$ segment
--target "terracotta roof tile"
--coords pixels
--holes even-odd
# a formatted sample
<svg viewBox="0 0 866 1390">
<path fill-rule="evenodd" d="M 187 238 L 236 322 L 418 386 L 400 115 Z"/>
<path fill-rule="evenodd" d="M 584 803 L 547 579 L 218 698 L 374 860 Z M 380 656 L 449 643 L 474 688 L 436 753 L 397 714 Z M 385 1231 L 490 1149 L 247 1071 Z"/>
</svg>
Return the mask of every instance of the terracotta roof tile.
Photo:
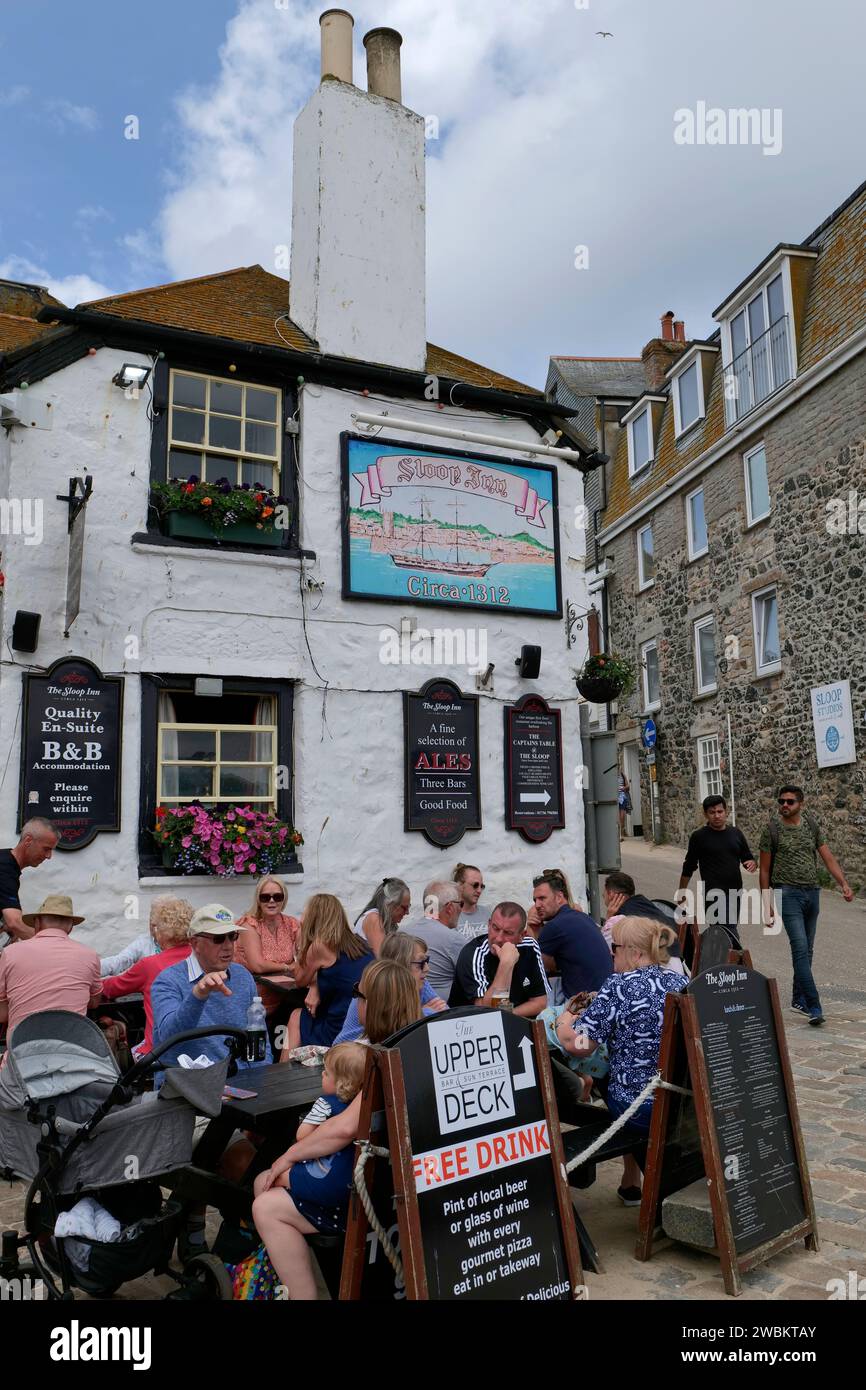
<svg viewBox="0 0 866 1390">
<path fill-rule="evenodd" d="M 49 334 L 56 331 L 56 325 L 39 323 L 32 318 L 10 314 L 0 313 L 0 352 L 7 353 L 28 345 Z"/>
<path fill-rule="evenodd" d="M 288 347 L 303 352 L 318 353 L 318 345 L 287 317 L 290 307 L 290 285 L 285 279 L 265 271 L 260 265 L 256 265 L 118 295 L 77 306 L 126 319 L 135 320 L 277 348 Z M 504 391 L 543 396 L 541 392 L 444 349 L 428 344 L 427 371 Z"/>
</svg>

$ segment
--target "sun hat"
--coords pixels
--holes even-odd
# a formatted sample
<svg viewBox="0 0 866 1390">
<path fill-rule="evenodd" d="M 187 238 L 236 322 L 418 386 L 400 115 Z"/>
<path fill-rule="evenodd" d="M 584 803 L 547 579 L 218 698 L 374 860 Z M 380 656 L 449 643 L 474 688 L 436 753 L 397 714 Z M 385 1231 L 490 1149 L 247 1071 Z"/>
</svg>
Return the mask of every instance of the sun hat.
<svg viewBox="0 0 866 1390">
<path fill-rule="evenodd" d="M 211 903 L 197 909 L 190 920 L 188 931 L 190 937 L 202 934 L 214 936 L 220 936 L 232 931 L 246 931 L 250 929 L 236 925 L 234 914 L 226 907 L 217 903 Z"/>
<path fill-rule="evenodd" d="M 74 926 L 83 922 L 85 918 L 74 914 L 72 900 L 70 896 L 62 894 L 50 894 L 43 901 L 35 913 L 22 914 L 22 921 L 29 927 L 35 926 L 35 917 L 43 915 L 52 915 L 71 919 Z"/>
</svg>

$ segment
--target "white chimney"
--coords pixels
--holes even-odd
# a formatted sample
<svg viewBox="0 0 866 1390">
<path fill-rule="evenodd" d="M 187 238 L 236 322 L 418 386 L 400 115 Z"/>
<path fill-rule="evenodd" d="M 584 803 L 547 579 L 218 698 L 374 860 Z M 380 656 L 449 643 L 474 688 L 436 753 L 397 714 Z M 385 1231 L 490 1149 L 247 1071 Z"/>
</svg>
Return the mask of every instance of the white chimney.
<svg viewBox="0 0 866 1390">
<path fill-rule="evenodd" d="M 322 82 L 294 123 L 294 152 L 290 316 L 326 353 L 419 371 L 426 367 L 424 119 L 400 104 L 399 35 L 392 30 L 374 30 L 366 37 L 369 92 L 351 85 L 351 61 L 346 65 L 345 34 L 351 34 L 351 17 L 343 11 L 322 15 Z"/>
</svg>

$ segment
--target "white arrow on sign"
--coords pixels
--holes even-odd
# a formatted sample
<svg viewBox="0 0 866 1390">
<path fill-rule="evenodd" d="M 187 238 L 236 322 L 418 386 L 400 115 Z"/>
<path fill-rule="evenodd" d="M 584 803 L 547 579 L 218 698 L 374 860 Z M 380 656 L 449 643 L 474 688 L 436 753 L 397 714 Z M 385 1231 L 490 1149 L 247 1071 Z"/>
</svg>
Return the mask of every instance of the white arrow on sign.
<svg viewBox="0 0 866 1390">
<path fill-rule="evenodd" d="M 513 1077 L 513 1089 L 518 1090 L 533 1086 L 535 1082 L 535 1074 L 533 1062 L 533 1048 L 529 1039 L 524 1036 L 519 1045 L 524 1057 L 524 1071 Z"/>
<path fill-rule="evenodd" d="M 521 802 L 530 803 L 540 802 L 546 805 L 550 802 L 551 798 L 546 790 L 542 793 L 537 793 L 521 792 L 519 798 Z"/>
</svg>

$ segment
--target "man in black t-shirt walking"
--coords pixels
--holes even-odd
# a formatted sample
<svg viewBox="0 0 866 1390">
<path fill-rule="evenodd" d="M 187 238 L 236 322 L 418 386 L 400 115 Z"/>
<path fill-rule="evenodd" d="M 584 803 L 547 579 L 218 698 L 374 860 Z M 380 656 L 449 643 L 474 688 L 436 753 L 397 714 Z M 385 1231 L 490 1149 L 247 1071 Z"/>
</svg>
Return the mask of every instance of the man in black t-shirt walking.
<svg viewBox="0 0 866 1390">
<path fill-rule="evenodd" d="M 734 946 L 740 948 L 738 929 L 742 884 L 741 866 L 753 873 L 757 867 L 745 837 L 739 829 L 727 825 L 727 805 L 722 795 L 707 796 L 702 803 L 706 824 L 690 836 L 677 894 L 678 902 L 697 868 L 704 885 L 707 925 L 717 924 L 725 928 Z"/>
</svg>

